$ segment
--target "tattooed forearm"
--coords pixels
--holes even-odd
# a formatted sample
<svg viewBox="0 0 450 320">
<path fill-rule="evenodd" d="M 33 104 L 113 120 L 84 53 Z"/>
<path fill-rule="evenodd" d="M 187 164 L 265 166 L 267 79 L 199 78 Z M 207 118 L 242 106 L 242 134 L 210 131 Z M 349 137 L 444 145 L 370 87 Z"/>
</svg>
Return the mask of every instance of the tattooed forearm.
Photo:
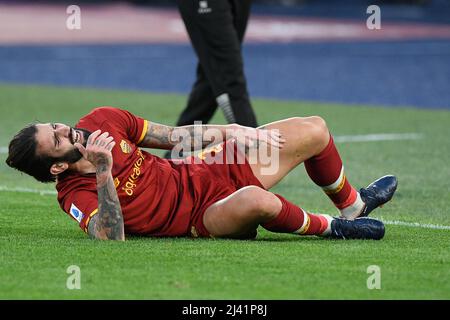
<svg viewBox="0 0 450 320">
<path fill-rule="evenodd" d="M 140 145 L 144 147 L 163 149 L 170 149 L 173 147 L 173 143 L 170 140 L 171 135 L 174 128 L 169 126 L 162 125 L 154 123 L 150 123 L 146 134 L 144 138 Z"/>
<path fill-rule="evenodd" d="M 154 123 L 150 123 L 144 139 L 140 145 L 143 147 L 163 149 L 169 150 L 176 146 L 179 143 L 183 143 L 184 145 L 192 150 L 204 148 L 212 143 L 221 142 L 227 138 L 227 130 L 233 129 L 234 125 L 192 125 L 177 127 L 172 127 Z M 221 141 L 216 141 L 218 135 L 212 134 L 212 130 L 220 133 Z M 209 132 L 209 135 L 204 133 Z"/>
<path fill-rule="evenodd" d="M 213 143 L 217 143 L 223 141 L 226 134 L 225 130 L 224 130 L 226 126 L 202 125 L 201 126 L 191 125 L 192 126 L 187 126 L 176 128 L 174 130 L 183 130 L 183 133 L 186 134 L 186 141 L 190 146 L 191 150 L 196 150 L 201 149 Z M 220 131 L 220 135 L 215 136 L 211 134 L 205 136 L 205 132 L 212 130 L 216 130 Z M 219 137 L 222 139 L 219 141 L 215 141 Z"/>
<path fill-rule="evenodd" d="M 99 165 L 97 168 L 97 181 L 98 203 L 98 212 L 91 220 L 88 227 L 88 232 L 91 237 L 96 239 L 125 240 L 124 231 L 124 226 L 123 217 L 120 204 L 110 170 L 108 169 L 106 165 Z"/>
</svg>

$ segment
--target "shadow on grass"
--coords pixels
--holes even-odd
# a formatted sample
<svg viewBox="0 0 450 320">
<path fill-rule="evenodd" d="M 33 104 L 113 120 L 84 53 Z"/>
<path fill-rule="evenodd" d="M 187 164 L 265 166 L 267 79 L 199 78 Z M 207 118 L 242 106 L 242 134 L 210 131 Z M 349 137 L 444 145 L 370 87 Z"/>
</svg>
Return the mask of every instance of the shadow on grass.
<svg viewBox="0 0 450 320">
<path fill-rule="evenodd" d="M 143 243 L 178 243 L 195 244 L 199 243 L 203 244 L 234 243 L 256 243 L 291 243 L 295 242 L 302 243 L 341 243 L 368 241 L 370 240 L 344 240 L 324 238 L 315 236 L 300 236 L 288 234 L 270 234 L 264 232 L 253 239 L 207 238 L 177 237 L 158 237 L 131 235 L 126 235 L 126 242 L 138 244 Z M 33 242 L 50 240 L 55 241 L 93 241 L 97 243 L 113 242 L 111 241 L 93 240 L 86 234 L 77 230 L 56 228 L 47 229 L 43 231 L 34 227 L 26 226 L 23 227 L 10 229 L 8 233 L 3 233 L 2 238 L 7 241 L 26 241 L 28 240 Z"/>
</svg>

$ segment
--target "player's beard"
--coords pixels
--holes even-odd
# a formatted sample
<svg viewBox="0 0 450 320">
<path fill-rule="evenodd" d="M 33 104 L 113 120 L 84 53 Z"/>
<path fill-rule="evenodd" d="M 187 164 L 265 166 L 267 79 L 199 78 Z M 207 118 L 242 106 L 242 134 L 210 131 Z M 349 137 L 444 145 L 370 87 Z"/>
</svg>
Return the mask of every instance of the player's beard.
<svg viewBox="0 0 450 320">
<path fill-rule="evenodd" d="M 74 146 L 73 145 L 73 149 L 68 151 L 62 156 L 57 158 L 55 162 L 67 162 L 70 164 L 75 163 L 81 159 L 83 157 L 80 151 Z M 85 129 L 79 128 L 73 129 L 75 128 L 71 128 L 70 137 L 71 144 L 74 145 L 73 136 L 73 130 L 76 130 L 80 132 L 83 136 L 83 141 L 82 145 L 86 148 L 87 141 L 91 133 L 91 132 Z"/>
</svg>

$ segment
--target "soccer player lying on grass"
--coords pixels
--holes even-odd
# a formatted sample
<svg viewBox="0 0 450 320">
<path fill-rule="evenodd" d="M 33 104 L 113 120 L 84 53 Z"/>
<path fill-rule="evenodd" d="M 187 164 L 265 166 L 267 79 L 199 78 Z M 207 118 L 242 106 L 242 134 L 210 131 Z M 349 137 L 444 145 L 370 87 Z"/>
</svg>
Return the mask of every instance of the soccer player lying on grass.
<svg viewBox="0 0 450 320">
<path fill-rule="evenodd" d="M 214 237 L 249 239 L 256 237 L 258 225 L 273 232 L 313 235 L 343 239 L 381 239 L 385 234 L 383 222 L 365 216 L 391 199 L 397 187 L 397 179 L 393 176 L 384 176 L 358 192 L 349 182 L 343 171 L 343 164 L 324 120 L 319 117 L 292 118 L 271 123 L 256 129 L 234 125 L 218 125 L 171 127 L 147 121 L 124 110 L 101 106 L 82 118 L 74 128 L 60 123 L 32 124 L 21 130 L 10 142 L 7 164 L 32 176 L 42 182 L 57 182 L 58 200 L 62 209 L 78 222 L 81 228 L 93 238 L 101 239 L 124 240 L 126 235 Z M 277 194 L 268 191 L 285 177 L 290 171 L 303 162 L 310 178 L 322 188 L 341 213 L 339 218 L 323 214 L 311 214 Z M 173 149 L 179 146 L 179 142 L 193 136 L 192 144 L 200 143 L 202 147 L 212 144 L 211 132 L 220 133 L 221 139 L 213 147 L 184 159 L 163 160 L 139 148 Z M 262 161 L 259 151 L 268 150 L 277 168 L 268 175 L 266 159 Z"/>
</svg>

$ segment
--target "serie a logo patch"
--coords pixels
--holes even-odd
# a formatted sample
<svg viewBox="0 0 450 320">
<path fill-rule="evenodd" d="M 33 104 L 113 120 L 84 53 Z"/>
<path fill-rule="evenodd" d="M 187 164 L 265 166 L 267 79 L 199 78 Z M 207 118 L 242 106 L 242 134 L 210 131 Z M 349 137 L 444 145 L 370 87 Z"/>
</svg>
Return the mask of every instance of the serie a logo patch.
<svg viewBox="0 0 450 320">
<path fill-rule="evenodd" d="M 71 207 L 69 212 L 72 217 L 80 223 L 84 215 L 81 210 L 76 207 L 75 204 L 72 203 Z"/>
<path fill-rule="evenodd" d="M 130 145 L 124 140 L 121 140 L 120 145 L 122 152 L 126 154 L 130 153 L 132 149 Z"/>
</svg>

